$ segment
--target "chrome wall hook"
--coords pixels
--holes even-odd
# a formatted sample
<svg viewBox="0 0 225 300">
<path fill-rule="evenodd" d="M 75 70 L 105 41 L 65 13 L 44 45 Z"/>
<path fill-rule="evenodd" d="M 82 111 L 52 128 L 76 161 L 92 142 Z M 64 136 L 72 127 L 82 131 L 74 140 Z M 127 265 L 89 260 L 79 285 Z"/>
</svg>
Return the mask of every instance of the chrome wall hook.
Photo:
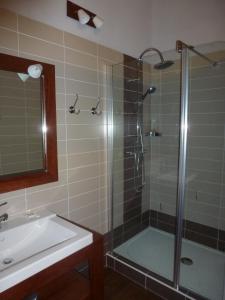
<svg viewBox="0 0 225 300">
<path fill-rule="evenodd" d="M 75 107 L 77 106 L 76 105 L 79 98 L 77 93 L 76 96 L 75 101 L 73 105 L 69 107 L 69 111 L 70 113 L 74 113 L 78 115 L 80 113 L 80 109 Z"/>
<path fill-rule="evenodd" d="M 101 115 L 102 111 L 100 110 L 98 110 L 99 105 L 101 101 L 101 97 L 98 97 L 98 99 L 97 103 L 95 107 L 92 107 L 91 112 L 92 115 Z"/>
</svg>

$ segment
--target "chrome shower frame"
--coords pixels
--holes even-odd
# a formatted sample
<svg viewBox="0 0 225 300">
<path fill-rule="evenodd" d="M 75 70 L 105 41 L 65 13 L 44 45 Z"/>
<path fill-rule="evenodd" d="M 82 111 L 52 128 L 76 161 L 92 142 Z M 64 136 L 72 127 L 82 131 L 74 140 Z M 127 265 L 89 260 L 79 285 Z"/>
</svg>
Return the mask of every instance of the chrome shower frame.
<svg viewBox="0 0 225 300">
<path fill-rule="evenodd" d="M 188 48 L 183 48 L 181 54 L 181 91 L 180 114 L 180 128 L 179 151 L 179 158 L 178 156 L 179 163 L 178 172 L 177 195 L 177 209 L 176 214 L 177 220 L 176 227 L 175 244 L 174 263 L 174 267 L 173 276 L 174 286 L 178 291 L 179 289 L 180 269 L 180 265 L 182 245 L 182 240 L 184 212 L 185 196 L 186 175 L 187 153 L 187 144 L 188 122 L 189 93 L 189 61 Z"/>
</svg>

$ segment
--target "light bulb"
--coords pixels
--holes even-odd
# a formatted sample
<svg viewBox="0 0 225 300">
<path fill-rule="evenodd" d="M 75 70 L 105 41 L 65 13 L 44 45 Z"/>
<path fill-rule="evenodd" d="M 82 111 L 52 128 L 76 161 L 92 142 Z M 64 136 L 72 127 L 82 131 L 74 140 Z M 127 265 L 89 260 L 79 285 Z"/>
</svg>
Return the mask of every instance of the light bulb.
<svg viewBox="0 0 225 300">
<path fill-rule="evenodd" d="M 84 11 L 83 9 L 79 9 L 77 13 L 78 15 L 79 22 L 84 25 L 85 24 L 87 24 L 89 22 L 90 18 L 89 14 Z"/>
<path fill-rule="evenodd" d="M 104 20 L 96 15 L 93 19 L 93 22 L 96 28 L 100 28 L 103 24 Z"/>
<path fill-rule="evenodd" d="M 28 74 L 31 76 L 29 77 L 36 78 L 40 78 L 43 68 L 41 64 L 37 64 L 33 65 L 30 65 L 28 68 Z"/>
</svg>

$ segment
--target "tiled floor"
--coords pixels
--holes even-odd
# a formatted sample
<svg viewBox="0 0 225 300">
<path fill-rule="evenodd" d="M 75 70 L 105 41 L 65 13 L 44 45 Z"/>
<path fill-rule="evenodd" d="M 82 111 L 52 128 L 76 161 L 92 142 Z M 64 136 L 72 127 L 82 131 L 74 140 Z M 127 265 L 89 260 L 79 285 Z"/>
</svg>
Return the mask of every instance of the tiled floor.
<svg viewBox="0 0 225 300">
<path fill-rule="evenodd" d="M 109 269 L 105 269 L 105 300 L 162 300 L 162 299 L 155 295 L 145 290 L 119 274 Z"/>
<path fill-rule="evenodd" d="M 196 293 L 212 300 L 222 300 L 224 291 L 225 265 L 225 254 L 216 250 L 207 247 L 185 239 L 183 239 L 182 248 L 182 257 L 187 257 L 193 260 L 193 264 L 190 265 L 181 264 L 181 277 L 180 281 L 182 286 Z M 172 279 L 173 273 L 174 243 L 174 235 L 149 227 L 145 230 L 115 249 L 115 252 L 124 257 L 168 279 Z"/>
</svg>

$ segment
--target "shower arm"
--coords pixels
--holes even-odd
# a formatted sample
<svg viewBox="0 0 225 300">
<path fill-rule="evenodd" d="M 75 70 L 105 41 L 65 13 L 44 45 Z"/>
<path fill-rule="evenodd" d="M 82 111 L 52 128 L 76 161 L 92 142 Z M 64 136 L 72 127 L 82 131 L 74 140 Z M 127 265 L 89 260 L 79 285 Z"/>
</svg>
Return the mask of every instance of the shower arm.
<svg viewBox="0 0 225 300">
<path fill-rule="evenodd" d="M 164 62 L 165 61 L 163 57 L 161 52 L 156 48 L 147 48 L 147 49 L 143 51 L 139 57 L 139 60 L 142 61 L 143 56 L 148 52 L 153 51 L 157 52 L 161 60 L 161 62 Z"/>
<path fill-rule="evenodd" d="M 176 43 L 176 49 L 178 53 L 181 53 L 184 47 L 185 48 L 186 48 L 190 50 L 199 56 L 203 59 L 207 61 L 213 66 L 217 66 L 218 62 L 213 60 L 212 60 L 206 56 L 195 49 L 194 46 L 188 45 L 180 40 L 177 40 Z"/>
</svg>

